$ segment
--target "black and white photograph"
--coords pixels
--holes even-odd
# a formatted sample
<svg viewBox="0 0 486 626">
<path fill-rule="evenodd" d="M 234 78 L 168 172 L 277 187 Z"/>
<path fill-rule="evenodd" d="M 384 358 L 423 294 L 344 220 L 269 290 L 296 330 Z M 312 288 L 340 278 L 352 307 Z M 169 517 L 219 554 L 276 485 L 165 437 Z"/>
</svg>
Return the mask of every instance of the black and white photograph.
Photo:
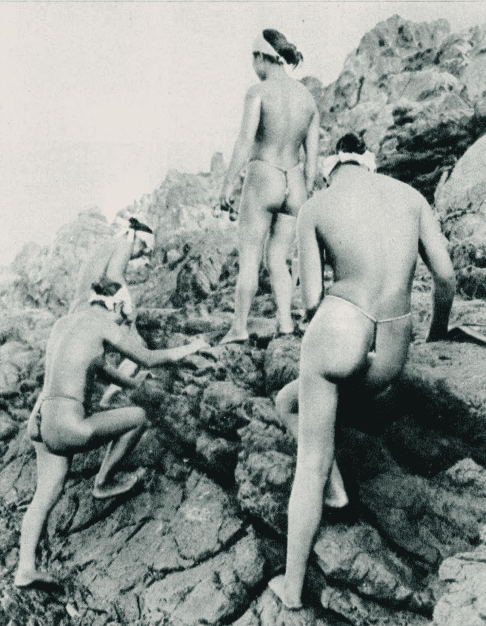
<svg viewBox="0 0 486 626">
<path fill-rule="evenodd" d="M 0 626 L 482 626 L 486 620 L 486 2 L 479 0 L 1 0 L 0 9 Z"/>
</svg>

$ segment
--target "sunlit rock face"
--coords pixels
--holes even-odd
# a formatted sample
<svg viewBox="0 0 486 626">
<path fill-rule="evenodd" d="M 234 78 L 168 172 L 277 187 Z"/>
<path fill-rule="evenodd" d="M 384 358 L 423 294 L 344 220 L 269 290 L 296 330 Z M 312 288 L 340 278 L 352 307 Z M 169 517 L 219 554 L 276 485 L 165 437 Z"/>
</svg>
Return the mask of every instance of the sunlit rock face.
<svg viewBox="0 0 486 626">
<path fill-rule="evenodd" d="M 63 495 L 51 514 L 39 553 L 42 562 L 66 584 L 65 596 L 44 596 L 41 591 L 17 592 L 11 585 L 17 561 L 20 524 L 35 487 L 35 454 L 26 433 L 26 420 L 40 388 L 30 372 L 34 352 L 12 342 L 4 344 L 4 354 L 20 367 L 17 393 L 4 395 L 1 415 L 0 510 L 2 518 L 0 553 L 2 571 L 0 617 L 20 624 L 30 613 L 47 622 L 68 626 L 73 615 L 89 626 L 137 624 L 200 624 L 203 615 L 205 624 L 281 624 L 286 613 L 265 583 L 284 564 L 288 505 L 296 463 L 296 442 L 286 429 L 270 395 L 295 377 L 301 342 L 298 337 L 261 338 L 256 332 L 247 345 L 215 346 L 167 368 L 157 368 L 139 390 L 122 392 L 113 401 L 113 406 L 142 405 L 151 425 L 121 467 L 122 472 L 145 467 L 145 478 L 132 493 L 102 501 L 92 499 L 93 480 L 103 458 L 103 449 L 75 455 Z M 481 577 L 483 527 L 486 523 L 486 396 L 484 390 L 485 348 L 469 342 L 424 343 L 426 320 L 419 324 L 404 374 L 387 393 L 367 403 L 354 396 L 340 398 L 335 452 L 351 502 L 350 509 L 337 514 L 325 509 L 311 557 L 301 624 L 314 624 L 316 619 L 342 620 L 355 626 L 392 623 L 414 625 L 453 623 L 458 614 L 476 615 L 471 593 L 481 597 L 483 587 L 466 585 L 467 576 Z M 227 328 L 228 321 L 209 323 L 205 309 L 184 308 L 174 313 L 155 309 L 144 311 L 138 328 L 150 346 L 180 346 L 204 328 Z M 484 301 L 459 301 L 451 323 L 482 322 L 486 317 Z M 414 317 L 423 313 L 420 298 L 414 300 Z"/>
<path fill-rule="evenodd" d="M 60 228 L 51 247 L 30 246 L 28 243 L 17 256 L 12 265 L 12 269 L 20 276 L 20 280 L 13 288 L 24 300 L 26 305 L 46 307 L 56 313 L 62 313 L 72 300 L 75 288 L 75 280 L 82 263 L 97 246 L 109 241 L 115 230 L 109 226 L 105 217 L 96 209 L 90 209 L 79 214 L 76 220 Z"/>
<path fill-rule="evenodd" d="M 324 87 L 316 79 L 308 78 L 302 80 L 316 97 L 321 119 L 321 154 L 326 155 L 332 152 L 339 137 L 351 131 L 362 135 L 370 149 L 376 154 L 379 171 L 410 183 L 418 189 L 431 201 L 442 172 L 452 168 L 455 162 L 476 139 L 483 134 L 486 127 L 486 26 L 472 28 L 457 34 L 452 34 L 448 22 L 441 19 L 431 23 L 413 23 L 396 15 L 380 23 L 363 37 L 357 49 L 348 55 L 341 73 L 336 82 Z"/>
<path fill-rule="evenodd" d="M 435 192 L 435 206 L 442 223 L 444 232 L 450 241 L 450 250 L 456 273 L 459 290 L 469 296 L 485 298 L 486 294 L 486 184 L 486 139 L 484 135 L 470 147 L 457 163 L 448 179 L 442 181 Z"/>
<path fill-rule="evenodd" d="M 159 188 L 120 212 L 119 217 L 137 216 L 155 229 L 156 250 L 148 265 L 131 264 L 126 278 L 138 310 L 137 329 L 151 350 L 181 346 L 203 333 L 213 346 L 170 367 L 155 368 L 140 389 L 115 395 L 112 408 L 134 405 L 145 408 L 150 426 L 120 469 L 124 472 L 145 467 L 145 479 L 129 494 L 102 501 L 92 498 L 93 480 L 103 458 L 104 449 L 75 455 L 62 497 L 53 510 L 39 546 L 39 562 L 65 584 L 63 595 L 15 589 L 11 581 L 17 564 L 20 524 L 36 487 L 36 457 L 25 426 L 43 383 L 45 346 L 53 323 L 68 307 L 79 265 L 95 246 L 111 239 L 123 224 L 109 225 L 97 211 L 87 211 L 59 232 L 53 248 L 26 248 L 15 260 L 15 279 L 0 289 L 0 623 L 105 626 L 213 626 L 350 625 L 467 626 L 484 622 L 484 550 L 486 515 L 486 351 L 470 339 L 425 344 L 430 317 L 430 280 L 419 263 L 412 296 L 413 339 L 405 372 L 385 394 L 368 401 L 352 393 L 340 395 L 336 425 L 336 456 L 350 499 L 350 507 L 337 513 L 325 508 L 310 559 L 301 613 L 287 612 L 266 584 L 285 564 L 288 505 L 295 471 L 297 445 L 274 404 L 277 392 L 298 377 L 302 332 L 278 337 L 274 305 L 264 270 L 249 320 L 250 340 L 244 344 L 217 345 L 231 324 L 238 263 L 236 226 L 225 215 L 217 220 L 212 211 L 226 170 L 221 155 L 214 155 L 208 175 L 170 172 Z M 409 181 L 432 199 L 450 243 L 460 290 L 470 296 L 483 296 L 484 196 L 485 147 L 481 134 L 485 112 L 485 29 L 481 26 L 453 36 L 446 21 L 416 25 L 394 16 L 365 35 L 356 51 L 350 54 L 337 82 L 325 88 L 313 77 L 303 80 L 316 97 L 321 115 L 321 154 L 326 155 L 344 131 L 360 131 L 376 154 L 382 171 Z M 485 301 L 456 299 L 450 325 L 486 326 Z M 300 295 L 293 295 L 293 317 L 300 319 Z M 106 388 L 100 383 L 95 391 L 93 411 Z"/>
</svg>

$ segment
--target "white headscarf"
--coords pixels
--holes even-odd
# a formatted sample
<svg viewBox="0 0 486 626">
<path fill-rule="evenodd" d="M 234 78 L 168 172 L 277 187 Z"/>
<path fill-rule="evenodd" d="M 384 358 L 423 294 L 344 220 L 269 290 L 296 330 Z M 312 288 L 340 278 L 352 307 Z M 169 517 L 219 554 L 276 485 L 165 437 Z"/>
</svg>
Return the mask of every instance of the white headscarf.
<svg viewBox="0 0 486 626">
<path fill-rule="evenodd" d="M 355 162 L 366 167 L 370 172 L 374 173 L 376 170 L 376 165 L 375 156 L 371 151 L 367 151 L 363 154 L 339 152 L 338 154 L 329 156 L 324 162 L 323 167 L 323 175 L 326 180 L 328 180 L 330 175 L 336 166 L 340 163 Z"/>
<path fill-rule="evenodd" d="M 125 284 L 112 296 L 105 296 L 98 294 L 92 289 L 88 302 L 90 304 L 95 301 L 102 301 L 109 311 L 114 311 L 116 304 L 121 303 L 123 304 L 123 310 L 125 315 L 130 315 L 133 311 L 133 306 L 131 297 Z"/>
<path fill-rule="evenodd" d="M 268 42 L 264 37 L 261 32 L 254 40 L 253 45 L 253 52 L 258 52 L 275 58 L 279 61 L 284 60 L 278 53 Z"/>
</svg>

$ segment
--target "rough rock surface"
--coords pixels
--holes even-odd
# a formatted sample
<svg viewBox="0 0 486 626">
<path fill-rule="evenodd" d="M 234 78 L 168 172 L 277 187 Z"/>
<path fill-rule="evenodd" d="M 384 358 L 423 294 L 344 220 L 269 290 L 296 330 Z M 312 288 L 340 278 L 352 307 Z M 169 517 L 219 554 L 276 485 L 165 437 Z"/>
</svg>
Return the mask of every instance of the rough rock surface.
<svg viewBox="0 0 486 626">
<path fill-rule="evenodd" d="M 486 116 L 486 68 L 484 57 L 486 26 L 475 27 L 457 34 L 451 34 L 448 21 L 438 20 L 432 23 L 413 23 L 396 15 L 378 25 L 363 37 L 357 49 L 348 55 L 341 73 L 336 82 L 324 87 L 314 78 L 303 79 L 316 98 L 321 118 L 321 154 L 328 155 L 341 135 L 350 131 L 362 134 L 368 146 L 376 153 L 379 170 L 414 185 L 431 201 L 437 184 L 443 172 L 452 168 L 455 162 L 476 139 L 484 133 Z"/>
<path fill-rule="evenodd" d="M 276 337 L 275 306 L 269 294 L 268 274 L 263 269 L 249 324 L 250 340 L 244 345 L 216 345 L 231 323 L 238 263 L 235 225 L 211 213 L 225 172 L 221 155 L 213 159 L 210 174 L 189 175 L 171 171 L 159 189 L 119 213 L 121 217 L 137 214 L 157 231 L 156 251 L 150 265 L 133 264 L 128 273 L 130 289 L 140 310 L 136 326 L 150 348 L 176 347 L 204 332 L 214 347 L 170 367 L 156 368 L 140 389 L 114 397 L 114 407 L 131 403 L 144 407 L 152 424 L 125 462 L 122 471 L 146 467 L 145 482 L 129 495 L 100 502 L 91 497 L 92 484 L 104 450 L 75 455 L 64 494 L 52 512 L 39 548 L 39 564 L 58 576 L 64 587 L 62 594 L 16 589 L 11 585 L 17 563 L 20 523 L 35 488 L 35 457 L 24 427 L 43 381 L 43 355 L 50 328 L 69 302 L 78 267 L 92 246 L 115 232 L 96 211 L 86 212 L 59 234 L 54 247 L 25 249 L 15 262 L 15 277 L 1 286 L 0 343 L 0 539 L 0 625 L 25 626 L 188 626 L 367 625 L 433 626 L 484 623 L 484 526 L 486 522 L 486 397 L 484 389 L 485 347 L 470 340 L 424 344 L 430 317 L 430 280 L 419 263 L 413 290 L 413 342 L 406 371 L 388 392 L 366 403 L 351 395 L 340 399 L 335 453 L 351 500 L 350 510 L 338 518 L 325 510 L 311 557 L 304 599 L 306 610 L 296 613 L 285 610 L 266 584 L 284 565 L 288 502 L 295 468 L 296 444 L 284 427 L 274 407 L 274 393 L 297 377 L 301 342 L 298 336 Z M 438 179 L 437 204 L 451 247 L 462 290 L 470 295 L 483 295 L 479 288 L 467 291 L 460 278 L 467 268 L 482 269 L 482 175 L 465 155 L 447 182 L 445 173 L 484 130 L 486 75 L 483 26 L 453 36 L 445 21 L 415 25 L 396 16 L 372 29 L 348 58 L 339 80 L 326 88 L 313 78 L 303 80 L 315 95 L 321 115 L 323 156 L 344 131 L 360 131 L 377 154 L 381 170 L 413 183 L 431 199 Z M 482 300 L 456 301 L 450 325 L 486 326 L 486 306 Z M 470 151 L 482 164 L 482 139 Z M 300 319 L 298 292 L 294 297 L 294 319 Z"/>
<path fill-rule="evenodd" d="M 485 175 L 486 161 L 486 137 L 483 136 L 471 146 L 456 164 L 449 178 L 438 187 L 435 196 L 435 206 L 443 225 L 443 229 L 450 242 L 450 250 L 456 273 L 459 290 L 468 296 L 484 298 L 486 294 L 485 284 L 486 260 L 485 238 L 486 230 L 486 179 Z"/>
<path fill-rule="evenodd" d="M 348 399 L 340 409 L 337 456 L 354 507 L 348 518 L 337 522 L 324 515 L 311 560 L 305 611 L 297 616 L 284 611 L 265 583 L 284 564 L 286 515 L 295 463 L 296 444 L 283 427 L 272 401 L 268 396 L 297 376 L 300 341 L 297 337 L 273 338 L 259 331 L 246 346 L 218 346 L 184 360 L 174 367 L 157 369 L 140 390 L 119 396 L 116 403 L 133 402 L 145 407 L 153 424 L 122 467 L 127 471 L 142 465 L 148 469 L 144 485 L 131 495 L 100 502 L 91 497 L 92 481 L 102 458 L 102 450 L 75 456 L 65 493 L 51 515 L 39 553 L 41 562 L 64 582 L 65 594 L 50 596 L 45 606 L 43 592 L 14 590 L 11 582 L 17 559 L 20 522 L 35 485 L 35 460 L 25 433 L 25 421 L 39 389 L 30 372 L 20 395 L 5 398 L 5 423 L 13 427 L 1 442 L 0 491 L 3 524 L 0 550 L 2 618 L 22 625 L 33 615 L 46 623 L 99 625 L 118 624 L 215 624 L 329 624 L 333 623 L 426 625 L 444 603 L 452 615 L 457 611 L 439 569 L 444 562 L 477 548 L 486 519 L 484 453 L 486 407 L 483 385 L 484 347 L 468 342 L 425 343 L 427 285 L 418 276 L 414 298 L 415 337 L 407 370 L 391 391 L 367 405 Z M 139 329 L 151 347 L 178 346 L 202 331 L 220 336 L 230 319 L 222 313 L 213 316 L 204 306 L 176 310 L 147 309 L 139 316 Z M 452 323 L 481 322 L 486 315 L 483 301 L 457 301 Z M 264 310 L 265 293 L 257 298 L 257 306 Z"/>
</svg>

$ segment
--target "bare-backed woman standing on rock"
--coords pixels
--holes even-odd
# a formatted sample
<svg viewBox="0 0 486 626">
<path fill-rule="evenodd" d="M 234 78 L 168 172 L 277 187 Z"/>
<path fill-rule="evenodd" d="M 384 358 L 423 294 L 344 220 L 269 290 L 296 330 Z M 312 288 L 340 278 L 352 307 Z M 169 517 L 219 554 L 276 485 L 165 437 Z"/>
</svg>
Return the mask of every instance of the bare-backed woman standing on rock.
<svg viewBox="0 0 486 626">
<path fill-rule="evenodd" d="M 281 333 L 290 333 L 293 329 L 291 314 L 292 281 L 286 264 L 294 234 L 296 217 L 300 207 L 307 199 L 313 189 L 316 170 L 319 129 L 319 117 L 313 97 L 303 85 L 286 74 L 283 61 L 296 67 L 304 57 L 280 32 L 267 28 L 256 39 L 253 46 L 253 67 L 261 83 L 251 87 L 246 94 L 242 124 L 220 196 L 220 205 L 223 210 L 232 210 L 232 193 L 234 181 L 244 165 L 249 161 L 248 170 L 243 189 L 239 213 L 239 273 L 236 290 L 234 319 L 231 327 L 221 343 L 246 340 L 248 336 L 247 320 L 252 302 L 257 290 L 259 269 L 267 236 L 267 263 L 277 307 L 278 328 Z M 305 161 L 303 169 L 298 161 L 302 146 L 305 152 Z"/>
</svg>

